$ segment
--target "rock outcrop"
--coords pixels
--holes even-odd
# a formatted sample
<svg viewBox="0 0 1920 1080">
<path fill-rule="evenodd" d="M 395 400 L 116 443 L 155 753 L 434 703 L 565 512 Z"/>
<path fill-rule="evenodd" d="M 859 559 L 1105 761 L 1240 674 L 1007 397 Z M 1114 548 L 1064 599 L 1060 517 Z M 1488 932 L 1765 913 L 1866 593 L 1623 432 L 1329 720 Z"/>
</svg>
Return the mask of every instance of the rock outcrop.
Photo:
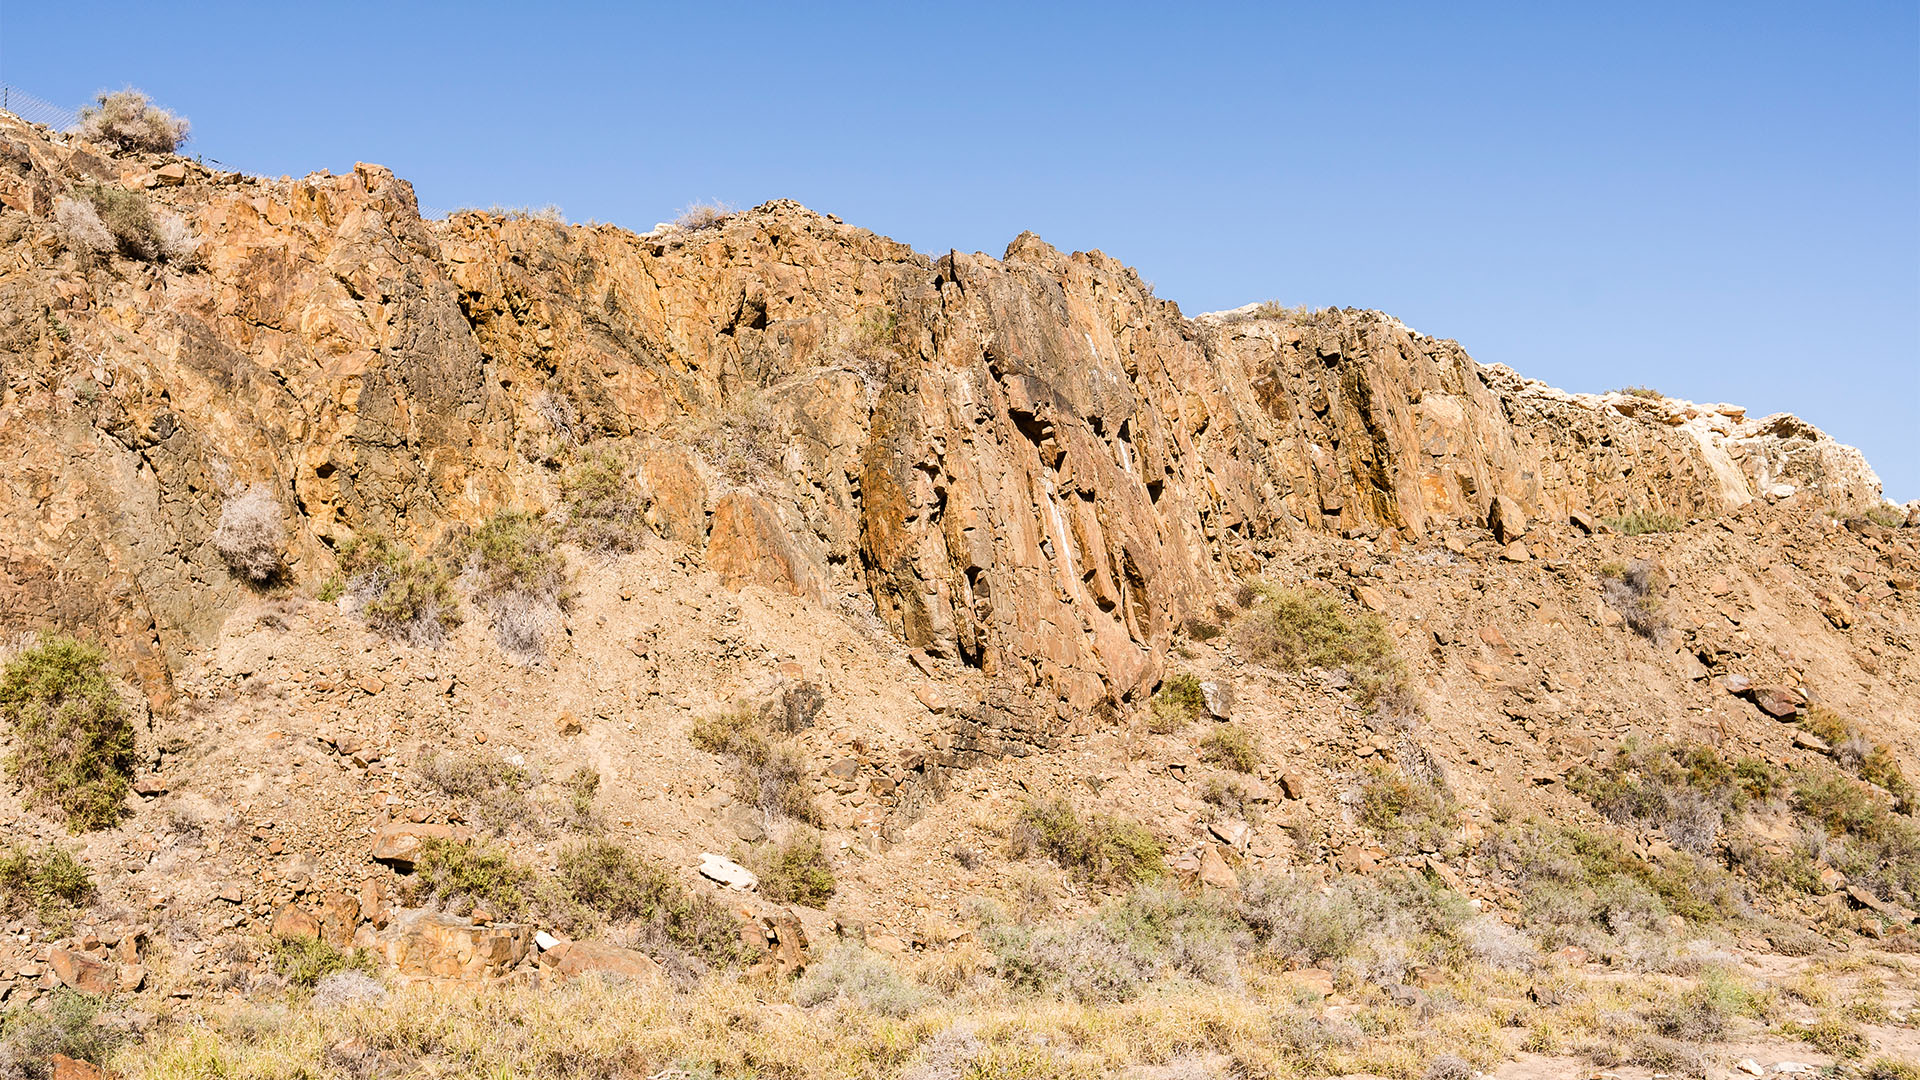
<svg viewBox="0 0 1920 1080">
<path fill-rule="evenodd" d="M 989 707 L 1040 736 L 1097 706 L 1151 688 L 1176 627 L 1201 617 L 1280 540 L 1304 531 L 1419 537 L 1449 522 L 1606 515 L 1650 508 L 1694 517 L 1797 492 L 1839 507 L 1878 502 L 1878 484 L 1858 454 L 1787 415 L 1750 421 L 1736 408 L 1552 391 L 1375 312 L 1246 310 L 1188 319 L 1119 263 L 1097 252 L 1065 254 L 1024 233 L 999 258 L 953 252 L 936 257 L 780 200 L 701 229 L 625 230 L 474 212 L 423 222 L 409 185 L 376 165 L 282 181 L 213 173 L 180 159 L 114 156 L 0 115 L 0 368 L 0 457 L 0 631 L 62 625 L 109 635 L 159 703 L 181 658 L 204 646 L 249 586 L 223 566 L 211 542 L 226 497 L 265 484 L 291 521 L 287 571 L 299 582 L 323 579 L 342 540 L 375 531 L 421 546 L 502 509 L 555 507 L 560 468 L 586 448 L 631 460 L 652 528 L 729 582 L 868 607 L 918 654 L 975 668 L 1010 690 Z M 198 259 L 159 264 L 73 251 L 52 217 L 54 202 L 90 182 L 124 186 L 191 223 Z"/>
</svg>

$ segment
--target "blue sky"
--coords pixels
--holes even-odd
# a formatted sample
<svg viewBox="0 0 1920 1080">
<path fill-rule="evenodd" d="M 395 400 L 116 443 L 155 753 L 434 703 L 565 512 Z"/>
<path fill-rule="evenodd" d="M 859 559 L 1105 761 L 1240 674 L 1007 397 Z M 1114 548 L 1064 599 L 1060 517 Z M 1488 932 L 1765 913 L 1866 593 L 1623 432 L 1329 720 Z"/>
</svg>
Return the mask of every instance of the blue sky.
<svg viewBox="0 0 1920 1080">
<path fill-rule="evenodd" d="M 1920 498 L 1920 6 L 1913 3 L 1132 5 L 1128 4 L 451 4 L 0 3 L 0 81 L 70 106 L 103 89 L 135 84 L 194 120 L 192 150 L 254 172 L 299 174 L 378 161 L 412 180 L 426 206 L 557 203 L 569 216 L 647 228 L 696 199 L 747 205 L 786 196 L 929 250 L 1000 250 L 1024 228 L 1065 249 L 1101 249 L 1134 265 L 1189 314 L 1260 300 L 1387 309 L 1421 331 L 1456 338 L 1475 356 L 1576 391 L 1649 384 L 1675 396 L 1796 412 L 1867 453 L 1895 499 Z"/>
</svg>

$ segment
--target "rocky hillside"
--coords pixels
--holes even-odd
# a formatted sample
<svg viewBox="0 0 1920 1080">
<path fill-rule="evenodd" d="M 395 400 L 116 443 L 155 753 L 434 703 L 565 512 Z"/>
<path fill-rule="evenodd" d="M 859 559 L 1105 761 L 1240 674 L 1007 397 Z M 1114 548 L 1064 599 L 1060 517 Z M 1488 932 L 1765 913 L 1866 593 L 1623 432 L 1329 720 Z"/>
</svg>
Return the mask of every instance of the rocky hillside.
<svg viewBox="0 0 1920 1080">
<path fill-rule="evenodd" d="M 211 1002 L 258 992 L 274 937 L 362 946 L 400 976 L 512 979 L 679 964 L 643 932 L 599 936 L 422 890 L 421 851 L 490 836 L 539 874 L 563 877 L 563 840 L 612 837 L 698 893 L 702 854 L 746 856 L 812 828 L 838 884 L 797 901 L 734 888 L 760 969 L 793 974 L 837 938 L 963 967 L 987 946 L 977 901 L 1045 898 L 1062 917 L 1087 915 L 1119 886 L 1087 881 L 1010 824 L 1052 796 L 1139 825 L 1193 887 L 1245 899 L 1261 880 L 1413 872 L 1540 947 L 1510 969 L 1698 973 L 1685 928 L 1714 921 L 1658 887 L 1662 953 L 1619 928 L 1557 938 L 1532 920 L 1538 861 L 1512 855 L 1518 819 L 1577 821 L 1614 841 L 1635 882 L 1695 863 L 1747 918 L 1714 945 L 1799 964 L 1813 947 L 1856 950 L 1911 923 L 1907 854 L 1810 856 L 1814 885 L 1780 896 L 1762 882 L 1824 820 L 1813 794 L 1708 787 L 1693 818 L 1619 795 L 1702 746 L 1772 777 L 1833 771 L 1906 819 L 1897 763 L 1920 763 L 1920 514 L 1890 507 L 1862 456 L 1796 419 L 1633 392 L 1567 395 L 1370 311 L 1251 307 L 1188 318 L 1115 260 L 1018 236 L 1002 255 L 926 254 L 787 201 L 643 233 L 476 210 L 423 221 L 409 185 L 378 166 L 280 181 L 211 171 L 184 157 L 111 152 L 0 116 L 0 630 L 97 640 L 145 706 L 124 820 L 76 840 L 24 789 L 0 800 L 18 842 L 79 844 L 101 892 L 78 928 L 22 915 L 0 951 L 0 992 L 15 1006 L 61 984 Z M 1427 1016 L 1417 963 L 1356 973 L 1294 958 L 1343 1027 L 1376 1001 Z M 168 245 L 87 251 L 61 207 L 116 204 L 136 191 L 147 227 L 178 230 Z M 1363 644 L 1301 658 L 1252 632 L 1304 595 L 1333 605 L 1310 616 Z M 433 562 L 446 579 L 420 587 L 445 616 L 380 625 L 375 594 Z M 248 498 L 274 551 L 251 577 L 225 533 Z M 1217 1045 L 1129 1053 L 1266 1075 L 1225 1035 Z M 1911 1052 L 1904 983 L 1862 1039 Z M 804 813 L 737 778 L 785 760 Z M 489 586 L 491 542 L 519 544 L 513 589 Z M 1814 1014 L 1798 999 L 1750 1035 L 1757 1047 Z M 1518 1034 L 1467 1039 L 1476 1064 L 1519 1053 Z M 1528 1009 L 1600 1000 L 1540 983 Z M 1425 1063 L 1348 1056 L 1348 1065 L 1417 1076 Z M 1530 1053 L 1598 1055 L 1542 1037 Z M 705 877 L 742 885 L 724 858 Z M 741 732 L 782 717 L 761 744 Z"/>
</svg>

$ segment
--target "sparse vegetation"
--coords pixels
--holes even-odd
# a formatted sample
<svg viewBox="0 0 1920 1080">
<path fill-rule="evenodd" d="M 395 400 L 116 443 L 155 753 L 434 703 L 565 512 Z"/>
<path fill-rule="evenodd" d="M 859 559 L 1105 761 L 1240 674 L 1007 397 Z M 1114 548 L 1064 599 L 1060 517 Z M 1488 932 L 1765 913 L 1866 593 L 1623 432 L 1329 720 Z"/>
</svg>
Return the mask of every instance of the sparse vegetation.
<svg viewBox="0 0 1920 1080">
<path fill-rule="evenodd" d="M 420 759 L 417 768 L 423 780 L 459 805 L 473 819 L 497 828 L 535 824 L 535 811 L 525 794 L 535 780 L 529 772 L 488 751 L 432 751 Z"/>
<path fill-rule="evenodd" d="M 349 596 L 370 628 L 423 647 L 437 647 L 461 620 L 449 573 L 436 559 L 415 556 L 379 534 L 371 534 L 343 543 L 338 556 L 345 594 Z"/>
<path fill-rule="evenodd" d="M 792 747 L 774 737 L 775 731 L 769 722 L 775 714 L 741 707 L 697 719 L 689 733 L 690 741 L 701 750 L 734 758 L 741 794 L 764 813 L 818 825 L 820 816 L 807 787 L 804 761 Z"/>
<path fill-rule="evenodd" d="M 517 663 L 530 667 L 545 663 L 548 642 L 570 601 L 563 556 L 555 549 L 553 531 L 542 519 L 522 511 L 503 511 L 486 520 L 466 539 L 465 581 L 476 604 L 486 610 L 499 647 Z"/>
<path fill-rule="evenodd" d="M 761 392 L 748 390 L 734 395 L 730 400 L 717 404 L 701 418 L 691 422 L 684 435 L 686 442 L 711 466 L 727 480 L 738 486 L 750 486 L 780 474 L 786 433 L 778 417 Z"/>
<path fill-rule="evenodd" d="M 1183 672 L 1168 676 L 1150 700 L 1147 723 L 1150 730 L 1157 734 L 1169 734 L 1178 731 L 1205 714 L 1205 698 L 1199 679 L 1192 674 Z"/>
<path fill-rule="evenodd" d="M 151 103 L 143 92 L 128 87 L 119 91 L 99 93 L 94 104 L 81 108 L 79 133 L 86 139 L 105 143 L 122 152 L 172 153 L 189 138 L 190 124 L 186 118 L 177 116 Z"/>
<path fill-rule="evenodd" d="M 1031 853 L 1043 853 L 1086 882 L 1108 888 L 1120 888 L 1155 880 L 1165 872 L 1164 853 L 1161 843 L 1142 824 L 1110 814 L 1081 815 L 1064 798 L 1029 803 L 1021 810 L 1014 831 L 1014 856 L 1021 859 Z"/>
<path fill-rule="evenodd" d="M 760 879 L 760 893 L 777 902 L 791 903 L 820 908 L 834 895 L 837 881 L 817 833 L 805 829 L 782 843 L 760 845 L 746 861 Z"/>
<path fill-rule="evenodd" d="M 301 936 L 274 940 L 269 955 L 272 970 L 293 986 L 313 988 L 328 976 L 348 971 L 371 975 L 375 969 L 373 956 L 361 949 L 342 950 L 321 939 Z"/>
<path fill-rule="evenodd" d="M 1328 593 L 1302 588 L 1262 587 L 1255 603 L 1234 625 L 1235 642 L 1253 661 L 1293 672 L 1314 667 L 1343 671 L 1351 680 L 1354 698 L 1366 708 L 1412 711 L 1404 668 L 1382 621 L 1371 613 L 1349 617 L 1338 599 Z"/>
<path fill-rule="evenodd" d="M 1214 727 L 1203 737 L 1200 748 L 1203 759 L 1241 773 L 1253 773 L 1258 767 L 1261 761 L 1257 738 L 1239 724 L 1222 724 Z"/>
<path fill-rule="evenodd" d="M 436 838 L 425 838 L 415 861 L 413 877 L 406 882 L 405 894 L 409 902 L 434 901 L 457 912 L 484 908 L 496 917 L 519 917 L 531 909 L 535 876 L 531 868 L 511 858 L 506 851 L 483 843 Z"/>
<path fill-rule="evenodd" d="M 21 1076 L 31 1080 L 53 1080 L 52 1058 L 58 1054 L 95 1065 L 105 1065 L 111 1052 L 127 1041 L 125 1029 L 102 1023 L 106 1018 L 101 999 L 64 988 L 55 991 L 39 1008 L 16 1006 L 0 1014 L 0 1075 Z"/>
<path fill-rule="evenodd" d="M 12 732 L 13 749 L 6 762 L 8 776 L 26 787 L 36 801 L 59 808 L 72 831 L 108 828 L 121 818 L 135 764 L 135 735 L 128 705 L 106 667 L 106 656 L 98 647 L 68 637 L 48 636 L 9 661 L 0 677 L 0 714 Z"/>
<path fill-rule="evenodd" d="M 211 538 L 215 551 L 234 573 L 255 584 L 265 584 L 274 580 L 282 571 L 286 539 L 286 534 L 279 506 L 267 485 L 255 485 L 241 494 L 230 498 L 224 503 L 217 527 Z"/>
<path fill-rule="evenodd" d="M 75 912 L 92 898 L 95 889 L 91 873 L 72 853 L 53 844 L 36 849 L 20 847 L 0 848 L 0 913 L 16 915 L 33 910 L 44 930 L 56 936 L 65 933 L 73 924 Z"/>
<path fill-rule="evenodd" d="M 1369 770 L 1360 787 L 1360 817 L 1364 822 L 1392 840 L 1418 850 L 1439 850 L 1445 847 L 1458 819 L 1458 809 L 1442 778 L 1405 767 L 1375 766 Z"/>
<path fill-rule="evenodd" d="M 1685 518 L 1668 512 L 1649 509 L 1641 509 L 1619 516 L 1603 518 L 1603 522 L 1615 531 L 1626 536 L 1636 536 L 1653 533 L 1677 532 L 1685 528 L 1687 523 Z"/>
<path fill-rule="evenodd" d="M 568 519 L 568 536 L 585 550 L 602 553 L 624 553 L 637 549 L 645 529 L 643 517 L 647 500 L 629 462 L 610 450 L 602 449 L 584 454 L 562 473 L 561 486 Z"/>
<path fill-rule="evenodd" d="M 1651 400 L 1665 400 L 1666 395 L 1655 389 L 1643 386 L 1627 386 L 1619 389 L 1615 393 Z"/>
<path fill-rule="evenodd" d="M 1885 746 L 1870 739 L 1859 726 L 1829 709 L 1814 705 L 1798 720 L 1802 727 L 1828 743 L 1832 757 L 1841 767 L 1862 779 L 1883 789 L 1894 798 L 1896 809 L 1903 813 L 1910 813 L 1915 803 L 1915 787 L 1905 776 L 1891 753 Z"/>
</svg>

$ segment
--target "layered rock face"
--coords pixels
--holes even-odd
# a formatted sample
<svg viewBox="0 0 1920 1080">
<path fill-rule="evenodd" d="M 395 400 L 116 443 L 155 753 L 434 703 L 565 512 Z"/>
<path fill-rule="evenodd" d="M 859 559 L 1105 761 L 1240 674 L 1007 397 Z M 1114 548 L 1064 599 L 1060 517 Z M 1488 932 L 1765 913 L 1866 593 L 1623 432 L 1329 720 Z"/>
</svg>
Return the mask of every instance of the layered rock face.
<svg viewBox="0 0 1920 1080">
<path fill-rule="evenodd" d="M 951 252 L 937 258 L 783 201 L 695 230 L 628 231 L 468 212 L 423 222 L 408 184 L 375 166 L 288 182 L 215 174 L 176 158 L 112 157 L 0 115 L 0 366 L 0 629 L 107 627 L 158 698 L 175 663 L 208 640 L 244 590 L 209 545 L 224 500 L 264 483 L 293 521 L 290 576 L 318 582 L 341 540 L 375 531 L 421 546 L 502 509 L 552 509 L 568 462 L 603 452 L 629 467 L 653 530 L 728 580 L 865 608 L 922 654 L 979 669 L 1008 690 L 1004 704 L 1043 728 L 1151 687 L 1174 629 L 1212 606 L 1277 543 L 1303 529 L 1418 537 L 1453 520 L 1483 521 L 1498 495 L 1534 516 L 1658 509 L 1697 517 L 1795 489 L 1836 507 L 1878 502 L 1878 484 L 1859 456 L 1789 416 L 1749 422 L 1738 410 L 1629 397 L 1568 395 L 1474 363 L 1457 343 L 1421 336 L 1380 313 L 1247 310 L 1189 319 L 1099 252 L 1064 254 L 1024 234 L 999 259 Z M 158 264 L 79 252 L 53 218 L 57 200 L 89 182 L 130 188 L 191 224 L 198 262 Z"/>
</svg>

